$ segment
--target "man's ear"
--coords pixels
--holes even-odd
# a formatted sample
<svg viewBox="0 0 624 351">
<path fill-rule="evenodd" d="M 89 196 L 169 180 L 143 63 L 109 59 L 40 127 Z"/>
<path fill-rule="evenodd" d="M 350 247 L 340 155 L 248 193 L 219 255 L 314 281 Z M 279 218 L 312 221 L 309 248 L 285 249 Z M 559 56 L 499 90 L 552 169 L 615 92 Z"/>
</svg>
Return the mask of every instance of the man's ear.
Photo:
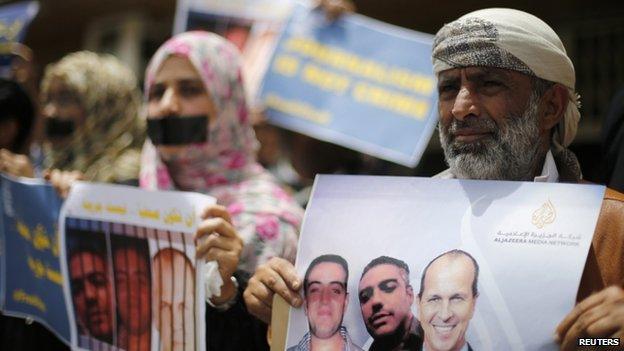
<svg viewBox="0 0 624 351">
<path fill-rule="evenodd" d="M 349 293 L 347 292 L 345 296 L 345 302 L 343 310 L 343 315 L 345 314 L 349 303 Z"/>
<path fill-rule="evenodd" d="M 543 94 L 540 105 L 540 130 L 545 131 L 550 130 L 560 122 L 564 117 L 569 102 L 569 96 L 568 89 L 563 85 L 556 83 Z"/>
<path fill-rule="evenodd" d="M 410 298 L 410 303 L 412 303 L 414 302 L 414 298 L 413 287 L 411 285 L 407 285 L 406 288 L 407 293 Z"/>
</svg>

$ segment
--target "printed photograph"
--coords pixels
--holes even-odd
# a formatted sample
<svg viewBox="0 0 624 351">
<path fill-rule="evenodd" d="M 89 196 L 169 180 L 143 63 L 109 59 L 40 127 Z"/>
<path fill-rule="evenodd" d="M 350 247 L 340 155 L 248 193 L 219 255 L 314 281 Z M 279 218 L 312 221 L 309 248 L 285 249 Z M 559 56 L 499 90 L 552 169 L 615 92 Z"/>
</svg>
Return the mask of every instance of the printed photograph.
<svg viewBox="0 0 624 351">
<path fill-rule="evenodd" d="M 600 193 L 588 188 L 582 199 L 576 199 L 564 189 L 550 187 L 546 184 L 444 180 L 394 177 L 323 176 L 317 176 L 300 238 L 295 268 L 303 283 L 300 293 L 303 301 L 302 308 L 290 308 L 285 343 L 287 351 L 328 350 L 408 350 L 421 351 L 536 350 L 558 350 L 552 334 L 558 324 L 573 307 L 593 227 L 579 217 L 583 201 L 600 200 Z M 534 315 L 547 316 L 536 320 Z"/>
<path fill-rule="evenodd" d="M 197 303 L 198 295 L 196 288 L 197 271 L 195 266 L 193 241 L 185 233 L 159 230 L 127 224 L 66 218 L 66 239 L 67 266 L 70 278 L 68 290 L 71 296 L 78 346 L 86 349 L 140 351 L 195 351 L 198 337 L 198 316 L 202 315 L 203 305 Z"/>
<path fill-rule="evenodd" d="M 78 346 L 92 349 L 101 345 L 114 345 L 116 338 L 116 321 L 117 317 L 114 290 L 114 279 L 111 274 L 111 264 L 109 258 L 107 237 L 99 222 L 72 220 L 68 218 L 66 224 L 67 265 L 69 276 L 69 283 L 73 306 L 74 318 L 78 333 Z"/>
</svg>

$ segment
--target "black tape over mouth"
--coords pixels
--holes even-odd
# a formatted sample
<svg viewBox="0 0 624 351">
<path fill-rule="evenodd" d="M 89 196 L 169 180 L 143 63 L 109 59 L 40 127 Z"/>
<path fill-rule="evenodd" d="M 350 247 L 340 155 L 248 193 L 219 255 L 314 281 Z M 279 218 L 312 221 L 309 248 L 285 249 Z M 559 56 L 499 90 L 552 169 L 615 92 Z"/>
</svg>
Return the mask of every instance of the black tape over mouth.
<svg viewBox="0 0 624 351">
<path fill-rule="evenodd" d="M 147 121 L 147 132 L 150 139 L 154 145 L 184 145 L 196 143 L 204 143 L 208 141 L 208 122 L 209 120 L 207 115 L 196 115 L 194 116 L 166 116 L 162 118 L 149 118 Z"/>
<path fill-rule="evenodd" d="M 45 132 L 47 137 L 52 138 L 62 138 L 67 137 L 73 134 L 75 130 L 75 123 L 72 119 L 54 118 L 45 118 Z"/>
</svg>

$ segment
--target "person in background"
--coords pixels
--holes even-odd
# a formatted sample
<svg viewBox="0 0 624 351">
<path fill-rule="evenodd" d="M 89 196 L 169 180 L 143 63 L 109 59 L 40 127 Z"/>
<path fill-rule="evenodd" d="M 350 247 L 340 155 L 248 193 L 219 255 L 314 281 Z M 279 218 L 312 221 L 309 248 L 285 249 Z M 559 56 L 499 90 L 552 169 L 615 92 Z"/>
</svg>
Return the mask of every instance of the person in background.
<svg viewBox="0 0 624 351">
<path fill-rule="evenodd" d="M 624 191 L 624 86 L 614 96 L 603 123 L 602 134 L 601 136 L 603 157 L 602 164 L 602 177 L 601 182 L 620 192 Z"/>
<path fill-rule="evenodd" d="M 68 55 L 58 62 L 47 67 L 41 86 L 41 108 L 45 123 L 46 141 L 44 145 L 45 165 L 52 169 L 80 171 L 85 180 L 103 182 L 126 183 L 135 183 L 138 178 L 140 147 L 144 139 L 144 125 L 138 114 L 140 103 L 140 97 L 133 72 L 112 56 L 83 51 Z"/>
<path fill-rule="evenodd" d="M 147 189 L 172 189 L 205 193 L 217 198 L 217 205 L 206 208 L 196 236 L 197 258 L 218 262 L 218 271 L 224 283 L 220 290 L 220 295 L 209 298 L 207 311 L 208 349 L 252 350 L 266 348 L 265 327 L 248 315 L 239 296 L 246 283 L 246 276 L 272 257 L 280 257 L 290 262 L 294 262 L 299 229 L 303 211 L 268 172 L 256 162 L 257 144 L 250 121 L 243 84 L 238 50 L 231 43 L 212 33 L 197 31 L 174 36 L 158 49 L 147 68 L 145 86 L 149 138 L 144 145 L 141 162 L 140 187 Z"/>
<path fill-rule="evenodd" d="M 43 143 L 43 167 L 50 170 L 45 174 L 47 179 L 64 177 L 61 171 L 80 172 L 82 179 L 91 181 L 130 184 L 137 184 L 139 171 L 140 147 L 143 143 L 145 130 L 144 123 L 139 117 L 140 95 L 133 72 L 111 55 L 101 55 L 86 51 L 82 51 L 67 55 L 58 62 L 47 66 L 41 85 L 40 106 L 45 128 L 45 139 Z M 12 175 L 25 176 L 33 176 L 31 172 Z"/>
<path fill-rule="evenodd" d="M 35 119 L 35 114 L 33 104 L 28 94 L 19 84 L 14 81 L 0 78 L 0 172 L 4 172 L 10 174 L 20 174 L 29 177 L 34 175 L 33 169 L 26 155 L 29 150 L 29 143 Z"/>
</svg>

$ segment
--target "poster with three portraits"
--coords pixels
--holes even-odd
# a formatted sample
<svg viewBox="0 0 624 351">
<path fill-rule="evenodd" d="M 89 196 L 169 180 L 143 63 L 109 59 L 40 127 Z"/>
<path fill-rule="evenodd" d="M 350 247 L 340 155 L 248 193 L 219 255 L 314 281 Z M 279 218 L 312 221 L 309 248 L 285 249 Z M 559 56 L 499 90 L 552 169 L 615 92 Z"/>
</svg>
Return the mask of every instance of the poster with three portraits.
<svg viewBox="0 0 624 351">
<path fill-rule="evenodd" d="M 558 350 L 553 335 L 556 325 L 572 310 L 604 194 L 604 187 L 591 185 L 480 181 L 397 177 L 343 176 L 317 176 L 301 233 L 296 264 L 297 273 L 302 279 L 303 308 L 289 308 L 287 328 L 282 347 L 290 351 L 322 349 L 327 350 L 476 350 Z"/>
<path fill-rule="evenodd" d="M 133 187 L 83 183 L 74 186 L 61 211 L 60 222 L 61 271 L 64 277 L 64 289 L 71 334 L 70 346 L 74 349 L 103 350 L 170 351 L 192 351 L 205 349 L 205 300 L 204 295 L 205 263 L 195 259 L 194 234 L 200 221 L 200 213 L 208 205 L 215 202 L 213 198 L 195 193 L 169 192 L 149 192 Z"/>
</svg>

